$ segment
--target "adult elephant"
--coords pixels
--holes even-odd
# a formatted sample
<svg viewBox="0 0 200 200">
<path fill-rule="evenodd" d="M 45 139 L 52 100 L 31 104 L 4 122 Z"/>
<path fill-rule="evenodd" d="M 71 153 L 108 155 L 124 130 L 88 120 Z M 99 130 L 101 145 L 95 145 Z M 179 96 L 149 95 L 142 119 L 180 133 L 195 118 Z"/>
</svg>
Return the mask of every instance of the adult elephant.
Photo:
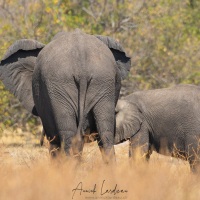
<svg viewBox="0 0 200 200">
<path fill-rule="evenodd" d="M 53 156 L 57 154 L 54 150 L 59 149 L 63 145 L 66 155 L 71 155 L 71 148 L 74 155 L 81 155 L 84 142 L 83 138 L 85 130 L 90 127 L 92 132 L 97 129 L 99 136 L 99 144 L 103 149 L 103 157 L 106 162 L 114 159 L 114 150 L 113 146 L 114 142 L 115 112 L 115 105 L 119 95 L 121 80 L 127 75 L 130 68 L 130 59 L 126 54 L 118 42 L 109 37 L 88 35 L 78 29 L 73 32 L 61 32 L 57 34 L 49 44 L 45 45 L 37 41 L 24 39 L 16 41 L 8 50 L 1 62 L 0 67 L 0 77 L 5 85 L 21 102 L 27 110 L 40 117 L 42 122 L 45 133 L 50 142 L 50 151 Z"/>
<path fill-rule="evenodd" d="M 200 138 L 200 87 L 192 85 L 178 85 L 171 88 L 160 89 L 145 91 L 139 91 L 131 94 L 118 101 L 116 108 L 116 133 L 115 142 L 119 143 L 125 140 L 130 140 L 130 144 L 129 155 L 134 158 L 135 157 L 136 149 L 139 148 L 141 155 L 148 159 L 153 149 L 154 150 L 165 155 L 171 155 L 171 156 L 183 158 L 189 161 L 191 168 L 193 169 L 200 164 L 200 148 L 199 144 Z"/>
</svg>

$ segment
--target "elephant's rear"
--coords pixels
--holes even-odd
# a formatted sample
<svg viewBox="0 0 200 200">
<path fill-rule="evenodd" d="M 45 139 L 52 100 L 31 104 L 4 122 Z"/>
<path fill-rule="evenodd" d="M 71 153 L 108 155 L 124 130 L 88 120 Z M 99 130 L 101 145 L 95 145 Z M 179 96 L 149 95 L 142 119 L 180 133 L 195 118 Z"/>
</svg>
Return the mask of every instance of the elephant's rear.
<svg viewBox="0 0 200 200">
<path fill-rule="evenodd" d="M 116 91 L 115 87 L 116 83 L 116 76 L 119 80 L 117 69 L 114 58 L 110 50 L 99 40 L 93 36 L 77 32 L 76 33 L 68 34 L 62 36 L 56 39 L 46 46 L 39 56 L 38 59 L 37 67 L 34 73 L 34 82 L 33 86 L 34 90 L 34 99 L 37 109 L 42 120 L 45 131 L 52 139 L 55 134 L 63 135 L 63 137 L 67 137 L 66 140 L 74 135 L 79 131 L 82 131 L 82 126 L 88 113 L 92 110 L 95 116 L 100 119 L 96 122 L 99 129 L 106 129 L 114 134 L 114 110 L 116 98 Z"/>
<path fill-rule="evenodd" d="M 3 81 L 5 85 L 21 102 L 27 110 L 36 115 L 41 117 L 45 132 L 48 138 L 52 139 L 59 134 L 67 131 L 64 140 L 68 140 L 77 130 L 77 126 L 81 129 L 80 123 L 83 123 L 85 117 L 90 110 L 93 110 L 97 123 L 97 127 L 104 127 L 103 130 L 112 130 L 114 126 L 113 120 L 114 116 L 114 105 L 118 96 L 120 87 L 120 77 L 124 78 L 127 75 L 130 68 L 130 59 L 125 53 L 123 49 L 119 43 L 111 38 L 106 36 L 93 36 L 85 34 L 80 31 L 76 31 L 72 33 L 61 32 L 57 34 L 50 43 L 46 45 L 34 40 L 28 39 L 17 40 L 13 45 L 11 45 L 3 59 L 0 63 L 0 77 Z M 100 126 L 99 122 L 104 114 L 113 122 L 109 125 L 109 120 Z"/>
</svg>

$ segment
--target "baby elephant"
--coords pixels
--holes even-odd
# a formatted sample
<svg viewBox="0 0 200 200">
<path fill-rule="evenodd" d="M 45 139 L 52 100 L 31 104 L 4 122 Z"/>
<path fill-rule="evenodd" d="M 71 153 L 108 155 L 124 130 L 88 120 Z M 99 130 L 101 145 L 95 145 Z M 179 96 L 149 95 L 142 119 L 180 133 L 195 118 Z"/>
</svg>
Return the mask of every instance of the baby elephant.
<svg viewBox="0 0 200 200">
<path fill-rule="evenodd" d="M 116 108 L 116 130 L 115 143 L 119 143 L 126 140 L 130 140 L 129 157 L 135 157 L 136 148 L 140 148 L 140 153 L 148 159 L 153 150 L 162 154 L 185 159 L 189 161 L 191 169 L 195 170 L 199 163 L 200 149 L 199 143 L 200 135 L 200 87 L 191 85 L 180 85 L 170 88 L 160 89 L 145 91 L 139 91 L 129 95 L 118 101 Z"/>
</svg>

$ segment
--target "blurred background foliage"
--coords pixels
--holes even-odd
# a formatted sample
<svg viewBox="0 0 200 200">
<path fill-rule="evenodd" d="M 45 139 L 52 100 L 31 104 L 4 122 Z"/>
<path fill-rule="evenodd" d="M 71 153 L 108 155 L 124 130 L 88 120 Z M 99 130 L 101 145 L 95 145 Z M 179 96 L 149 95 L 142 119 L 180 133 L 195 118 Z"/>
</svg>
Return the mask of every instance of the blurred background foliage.
<svg viewBox="0 0 200 200">
<path fill-rule="evenodd" d="M 71 31 L 77 27 L 90 34 L 99 34 L 111 36 L 120 42 L 128 53 L 132 58 L 132 67 L 128 78 L 123 82 L 122 95 L 128 94 L 136 90 L 140 90 L 165 87 L 180 83 L 189 83 L 198 85 L 200 82 L 200 0 L 178 0 L 174 1 L 170 0 L 69 0 L 0 0 L 0 58 L 2 58 L 9 46 L 18 39 L 27 38 L 32 38 L 44 43 L 48 43 L 55 34 L 62 30 Z M 35 118 L 21 107 L 18 101 L 6 90 L 0 81 L 0 126 L 1 130 L 10 127 L 20 127 L 34 133 L 36 129 L 35 126 L 40 124 L 39 120 Z"/>
</svg>

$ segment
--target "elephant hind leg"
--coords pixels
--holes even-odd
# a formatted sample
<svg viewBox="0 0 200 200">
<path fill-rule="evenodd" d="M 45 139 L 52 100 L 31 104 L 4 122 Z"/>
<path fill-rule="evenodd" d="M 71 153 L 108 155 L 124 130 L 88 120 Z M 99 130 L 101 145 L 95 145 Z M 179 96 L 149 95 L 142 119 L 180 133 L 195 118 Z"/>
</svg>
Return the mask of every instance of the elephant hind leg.
<svg viewBox="0 0 200 200">
<path fill-rule="evenodd" d="M 84 140 L 82 135 L 76 133 L 76 131 L 68 131 L 64 132 L 61 132 L 62 136 L 61 142 L 62 140 L 64 150 L 66 155 L 70 157 L 71 156 L 75 158 L 75 159 L 79 161 L 81 160 L 84 143 Z"/>
<path fill-rule="evenodd" d="M 98 102 L 93 109 L 93 111 L 97 127 L 98 133 L 99 133 L 98 144 L 100 148 L 104 162 L 106 163 L 110 163 L 115 162 L 114 140 L 114 123 L 115 125 L 114 110 L 115 105 L 114 101 L 109 100 L 105 98 L 104 100 Z"/>
<path fill-rule="evenodd" d="M 73 156 L 77 161 L 81 161 L 82 152 L 83 148 L 84 142 L 83 138 L 80 136 L 75 135 L 74 137 L 73 135 L 70 137 L 63 137 L 65 138 L 63 142 L 54 140 L 50 141 L 49 152 L 52 159 L 58 158 L 60 157 L 61 143 L 63 143 L 64 150 L 67 156 Z M 69 131 L 67 135 L 70 136 Z M 69 139 L 66 139 L 67 138 Z"/>
<path fill-rule="evenodd" d="M 77 123 L 76 114 L 74 110 L 71 106 L 70 102 L 67 102 L 68 107 L 61 107 L 60 105 L 59 109 L 56 110 L 56 117 L 55 115 L 57 129 L 59 136 L 61 144 L 61 148 L 63 152 L 63 149 L 67 157 L 69 157 L 73 156 L 73 153 L 72 148 L 74 139 L 77 134 Z"/>
<path fill-rule="evenodd" d="M 103 144 L 101 139 L 99 135 L 97 137 L 97 143 L 100 151 L 102 155 L 103 162 L 106 163 L 107 163 L 106 157 L 104 151 Z"/>
<path fill-rule="evenodd" d="M 65 150 L 64 151 L 66 155 L 67 156 L 69 157 L 73 155 L 72 150 L 72 145 L 74 136 L 75 138 L 76 132 L 77 131 L 67 130 L 65 131 L 60 131 L 59 134 L 61 138 L 61 148 Z"/>
</svg>

